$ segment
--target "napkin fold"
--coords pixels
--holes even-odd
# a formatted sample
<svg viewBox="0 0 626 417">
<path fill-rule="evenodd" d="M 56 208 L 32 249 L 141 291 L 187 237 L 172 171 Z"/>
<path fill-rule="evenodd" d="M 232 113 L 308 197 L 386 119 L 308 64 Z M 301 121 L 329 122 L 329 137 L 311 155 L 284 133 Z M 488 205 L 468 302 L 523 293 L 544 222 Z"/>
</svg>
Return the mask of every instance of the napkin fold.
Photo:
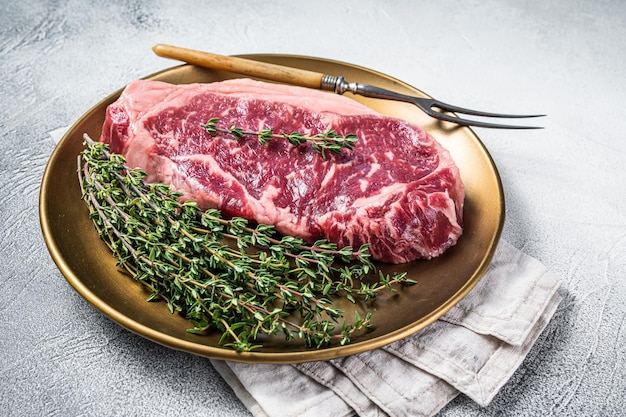
<svg viewBox="0 0 626 417">
<path fill-rule="evenodd" d="M 430 416 L 436 413 L 459 393 L 463 393 L 482 406 L 487 406 L 519 366 L 536 340 L 552 317 L 561 299 L 557 291 L 561 281 L 537 260 L 523 253 L 505 241 L 501 241 L 486 274 L 469 294 L 437 321 L 418 333 L 375 350 L 332 360 L 289 365 L 267 364 L 251 364 L 217 360 L 211 360 L 213 365 L 255 417 L 357 416 L 370 417 Z"/>
</svg>

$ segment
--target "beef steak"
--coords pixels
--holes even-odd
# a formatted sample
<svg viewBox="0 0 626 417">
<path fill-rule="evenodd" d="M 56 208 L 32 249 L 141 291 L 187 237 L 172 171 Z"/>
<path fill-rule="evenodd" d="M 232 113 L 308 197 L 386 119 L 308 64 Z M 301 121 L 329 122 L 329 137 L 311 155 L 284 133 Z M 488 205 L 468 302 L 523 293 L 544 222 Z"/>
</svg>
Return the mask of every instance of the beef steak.
<svg viewBox="0 0 626 417">
<path fill-rule="evenodd" d="M 347 97 L 298 87 L 271 84 L 244 79 L 205 84 L 173 85 L 157 81 L 139 80 L 128 85 L 118 100 L 108 107 L 100 141 L 110 144 L 112 151 L 124 155 L 129 165 L 147 171 L 147 181 L 168 183 L 203 208 L 220 208 L 225 216 L 241 216 L 260 223 L 271 224 L 281 233 L 300 237 L 308 241 L 324 238 L 341 246 L 369 244 L 372 258 L 385 262 L 398 263 L 437 256 L 455 243 L 461 234 L 464 190 L 458 169 L 445 149 L 424 130 L 405 121 L 381 115 Z M 200 125 L 215 117 L 219 118 L 218 127 L 228 128 L 233 123 L 242 129 L 254 131 L 270 128 L 276 133 L 302 132 L 313 135 L 332 128 L 340 135 L 355 134 L 359 137 L 355 148 L 322 157 L 307 145 L 295 147 L 277 138 L 264 147 L 255 137 L 246 137 L 238 141 L 227 134 L 210 135 Z"/>
</svg>

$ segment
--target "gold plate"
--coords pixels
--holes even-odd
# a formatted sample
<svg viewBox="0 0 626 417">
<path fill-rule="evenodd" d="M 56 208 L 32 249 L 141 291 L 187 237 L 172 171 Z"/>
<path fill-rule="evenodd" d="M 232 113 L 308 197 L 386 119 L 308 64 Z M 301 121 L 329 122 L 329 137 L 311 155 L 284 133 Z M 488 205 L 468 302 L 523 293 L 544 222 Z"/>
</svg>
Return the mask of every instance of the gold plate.
<svg viewBox="0 0 626 417">
<path fill-rule="evenodd" d="M 264 347 L 255 352 L 241 353 L 219 346 L 217 333 L 203 336 L 188 333 L 189 321 L 176 314 L 170 314 L 163 302 L 145 302 L 148 294 L 140 284 L 117 270 L 115 260 L 106 245 L 100 241 L 81 198 L 77 177 L 77 156 L 83 148 L 82 134 L 86 133 L 95 139 L 100 136 L 106 106 L 118 98 L 121 90 L 112 94 L 92 108 L 73 125 L 54 150 L 46 167 L 40 191 L 40 218 L 43 235 L 53 259 L 70 284 L 95 307 L 124 327 L 160 344 L 206 357 L 246 362 L 287 363 L 330 359 L 378 348 L 419 331 L 439 318 L 466 295 L 482 277 L 491 262 L 504 222 L 504 198 L 498 172 L 487 150 L 472 130 L 435 121 L 410 104 L 347 95 L 384 114 L 405 119 L 424 127 L 449 150 L 460 169 L 466 192 L 464 212 L 465 231 L 457 244 L 437 259 L 400 265 L 379 265 L 383 272 L 408 271 L 409 276 L 417 281 L 416 285 L 400 288 L 396 295 L 384 294 L 367 306 L 340 303 L 346 310 L 346 318 L 353 317 L 354 307 L 372 312 L 374 327 L 371 331 L 355 336 L 351 344 L 320 349 L 308 348 L 298 341 L 290 343 L 279 337 L 264 341 Z M 358 66 L 330 60 L 299 56 L 262 54 L 244 56 L 253 59 L 307 69 L 334 75 L 342 75 L 351 81 L 372 84 L 404 93 L 425 96 L 423 92 L 389 76 Z M 209 82 L 238 77 L 232 73 L 182 65 L 146 77 L 177 84 L 196 82 Z"/>
</svg>

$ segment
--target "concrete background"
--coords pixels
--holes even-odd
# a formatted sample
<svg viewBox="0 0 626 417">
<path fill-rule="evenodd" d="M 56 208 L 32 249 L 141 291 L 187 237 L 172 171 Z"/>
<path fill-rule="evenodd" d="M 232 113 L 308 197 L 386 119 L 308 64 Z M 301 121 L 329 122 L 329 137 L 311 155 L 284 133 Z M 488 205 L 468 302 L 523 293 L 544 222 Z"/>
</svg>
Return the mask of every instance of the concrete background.
<svg viewBox="0 0 626 417">
<path fill-rule="evenodd" d="M 1 220 L 0 325 L 0 416 L 177 416 L 243 416 L 250 415 L 206 359 L 161 347 L 125 330 L 98 312 L 69 286 L 48 255 L 38 223 L 38 194 L 42 173 L 55 144 L 48 133 L 71 124 L 98 101 L 132 80 L 175 64 L 151 54 L 152 44 L 167 43 L 225 54 L 280 53 L 324 57 L 366 66 L 400 79 L 446 101 L 482 109 L 546 113 L 545 130 L 528 132 L 477 129 L 500 170 L 507 200 L 504 239 L 538 259 L 563 278 L 563 303 L 524 363 L 488 408 L 482 408 L 460 395 L 441 412 L 442 416 L 540 415 L 597 416 L 622 415 L 626 387 L 625 346 L 626 279 L 626 81 L 626 2 L 617 0 L 591 1 L 388 1 L 203 1 L 8 1 L 0 0 L 0 137 L 2 148 L 0 170 Z"/>
</svg>

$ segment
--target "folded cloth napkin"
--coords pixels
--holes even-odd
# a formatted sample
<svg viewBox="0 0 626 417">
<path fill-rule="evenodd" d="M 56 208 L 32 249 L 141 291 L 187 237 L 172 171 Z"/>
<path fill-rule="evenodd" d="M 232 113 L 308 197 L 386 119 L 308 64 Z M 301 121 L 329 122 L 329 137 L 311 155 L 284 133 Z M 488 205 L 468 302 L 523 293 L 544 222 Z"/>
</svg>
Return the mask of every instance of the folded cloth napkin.
<svg viewBox="0 0 626 417">
<path fill-rule="evenodd" d="M 214 360 L 210 361 L 255 417 L 355 416 L 431 416 L 461 392 L 483 406 L 487 405 L 516 370 L 554 313 L 560 300 L 557 290 L 561 282 L 538 261 L 524 254 L 505 241 L 501 241 L 487 272 L 471 292 L 439 320 L 416 334 L 379 349 L 325 362 L 313 362 L 291 365 L 251 364 Z M 48 133 L 56 144 L 68 128 L 63 127 Z"/>
<path fill-rule="evenodd" d="M 521 252 L 505 241 L 501 241 L 486 274 L 469 294 L 440 319 L 420 332 L 379 349 L 329 361 L 288 365 L 252 364 L 215 360 L 210 361 L 255 417 L 325 416 L 429 416 L 436 413 L 459 393 L 463 393 L 482 406 L 486 406 L 513 374 L 553 315 L 560 301 L 557 290 L 561 282 L 537 260 Z"/>
</svg>

